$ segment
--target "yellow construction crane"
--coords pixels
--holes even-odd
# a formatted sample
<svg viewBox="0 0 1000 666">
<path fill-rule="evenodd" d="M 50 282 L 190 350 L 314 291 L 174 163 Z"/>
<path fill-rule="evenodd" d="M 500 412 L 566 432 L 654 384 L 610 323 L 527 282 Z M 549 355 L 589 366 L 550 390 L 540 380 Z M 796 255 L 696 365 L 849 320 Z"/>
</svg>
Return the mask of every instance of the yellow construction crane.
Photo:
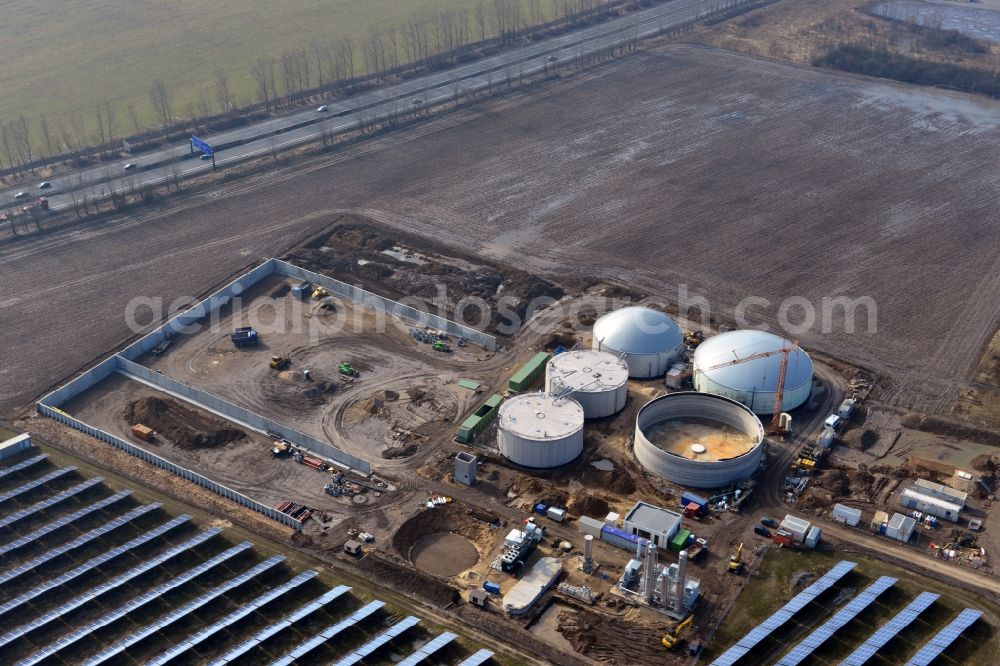
<svg viewBox="0 0 1000 666">
<path fill-rule="evenodd" d="M 680 644 L 681 640 L 680 635 L 683 630 L 693 622 L 693 614 L 677 625 L 664 636 L 661 641 L 664 646 L 669 649 L 674 649 Z"/>
<path fill-rule="evenodd" d="M 741 574 L 743 570 L 742 554 L 744 546 L 742 542 L 738 547 L 735 552 L 730 558 L 728 565 L 728 572 L 736 574 Z"/>
</svg>

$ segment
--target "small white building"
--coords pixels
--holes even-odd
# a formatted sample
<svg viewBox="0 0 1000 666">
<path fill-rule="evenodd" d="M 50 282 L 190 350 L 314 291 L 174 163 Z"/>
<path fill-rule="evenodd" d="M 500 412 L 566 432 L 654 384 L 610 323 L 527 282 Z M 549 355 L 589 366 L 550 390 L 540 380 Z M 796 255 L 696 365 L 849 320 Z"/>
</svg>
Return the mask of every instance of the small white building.
<svg viewBox="0 0 1000 666">
<path fill-rule="evenodd" d="M 6 459 L 26 450 L 32 446 L 30 435 L 25 433 L 0 442 L 0 460 Z"/>
<path fill-rule="evenodd" d="M 890 520 L 886 530 L 886 535 L 903 543 L 908 542 L 915 528 L 916 522 L 914 518 L 899 513 L 895 513 Z"/>
<path fill-rule="evenodd" d="M 785 519 L 781 523 L 780 527 L 790 533 L 794 541 L 798 543 L 803 543 L 806 539 L 811 523 L 805 519 L 791 515 L 786 515 Z"/>
<path fill-rule="evenodd" d="M 856 508 L 848 507 L 838 503 L 834 505 L 832 513 L 832 518 L 837 521 L 853 527 L 858 525 L 862 516 L 862 511 Z"/>
<path fill-rule="evenodd" d="M 952 522 L 959 522 L 961 506 L 957 504 L 929 495 L 920 493 L 910 487 L 901 491 L 900 502 L 904 507 L 933 515 Z"/>
<path fill-rule="evenodd" d="M 680 513 L 638 501 L 626 515 L 624 521 L 624 530 L 630 533 L 653 542 L 657 546 L 664 549 L 668 548 L 670 541 L 676 534 L 680 527 L 682 517 Z"/>
<path fill-rule="evenodd" d="M 941 484 L 922 479 L 917 479 L 911 488 L 918 493 L 937 498 L 953 504 L 959 505 L 964 510 L 968 495 L 967 493 Z"/>
</svg>

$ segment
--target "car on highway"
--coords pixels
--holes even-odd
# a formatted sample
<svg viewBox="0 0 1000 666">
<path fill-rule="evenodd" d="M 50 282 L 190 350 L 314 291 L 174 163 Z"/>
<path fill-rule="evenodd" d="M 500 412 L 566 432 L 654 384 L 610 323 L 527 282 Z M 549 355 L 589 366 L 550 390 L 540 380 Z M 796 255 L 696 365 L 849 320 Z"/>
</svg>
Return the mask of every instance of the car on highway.
<svg viewBox="0 0 1000 666">
<path fill-rule="evenodd" d="M 774 518 L 766 517 L 761 519 L 760 523 L 764 526 L 774 529 L 778 528 L 781 525 Z"/>
<path fill-rule="evenodd" d="M 134 163 L 128 163 L 124 165 L 123 170 L 126 171 L 132 170 L 136 168 L 136 164 Z"/>
<path fill-rule="evenodd" d="M 48 181 L 43 181 L 38 185 L 38 189 L 48 189 L 52 187 L 52 183 Z"/>
<path fill-rule="evenodd" d="M 325 112 L 329 111 L 329 107 L 326 105 L 322 105 L 317 108 L 317 112 Z"/>
<path fill-rule="evenodd" d="M 769 539 L 772 535 L 771 531 L 767 528 L 759 525 L 754 527 L 754 532 L 758 535 Z"/>
<path fill-rule="evenodd" d="M 552 55 L 548 57 L 548 62 L 552 63 L 553 62 L 557 62 L 558 60 L 557 56 L 553 55 Z"/>
<path fill-rule="evenodd" d="M 203 153 L 200 157 L 199 159 L 204 160 L 208 160 L 212 159 L 212 155 Z"/>
<path fill-rule="evenodd" d="M 27 196 L 27 193 L 23 191 L 20 191 L 15 194 L 13 198 L 16 199 L 21 199 Z"/>
</svg>

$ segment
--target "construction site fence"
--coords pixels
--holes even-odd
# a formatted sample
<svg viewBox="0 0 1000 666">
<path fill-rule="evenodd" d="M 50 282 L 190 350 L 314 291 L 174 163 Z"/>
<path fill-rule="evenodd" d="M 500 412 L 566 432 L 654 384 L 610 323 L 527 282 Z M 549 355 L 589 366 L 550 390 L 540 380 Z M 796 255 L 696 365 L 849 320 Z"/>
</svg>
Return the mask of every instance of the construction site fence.
<svg viewBox="0 0 1000 666">
<path fill-rule="evenodd" d="M 276 266 L 276 272 L 318 285 L 337 295 L 363 305 L 383 312 L 418 325 L 426 326 L 447 332 L 457 337 L 463 337 L 470 342 L 491 351 L 496 350 L 496 338 L 482 331 L 398 302 L 385 298 L 356 286 L 345 283 L 330 277 L 307 270 L 284 261 L 272 259 Z"/>
<path fill-rule="evenodd" d="M 297 530 L 302 530 L 303 522 L 277 510 L 254 500 L 234 490 L 163 458 L 109 433 L 89 425 L 73 417 L 58 409 L 39 402 L 37 406 L 38 412 L 118 448 L 133 456 L 145 461 L 250 509 Z"/>
<path fill-rule="evenodd" d="M 277 435 L 297 446 L 307 449 L 319 456 L 327 458 L 345 467 L 366 475 L 370 474 L 370 466 L 367 461 L 347 453 L 329 444 L 302 433 L 207 392 L 190 386 L 123 357 L 119 357 L 120 369 L 125 372 L 164 391 L 178 396 L 200 407 L 224 416 L 261 432 Z"/>
</svg>

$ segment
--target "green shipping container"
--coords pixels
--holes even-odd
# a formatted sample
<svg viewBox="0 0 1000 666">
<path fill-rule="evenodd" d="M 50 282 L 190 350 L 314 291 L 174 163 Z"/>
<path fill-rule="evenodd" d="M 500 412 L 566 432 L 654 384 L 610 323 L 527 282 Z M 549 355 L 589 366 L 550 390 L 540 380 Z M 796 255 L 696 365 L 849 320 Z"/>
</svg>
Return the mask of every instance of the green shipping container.
<svg viewBox="0 0 1000 666">
<path fill-rule="evenodd" d="M 691 531 L 686 529 L 681 529 L 670 542 L 669 549 L 673 552 L 679 552 L 686 547 L 691 535 Z"/>
<path fill-rule="evenodd" d="M 547 362 L 550 357 L 549 352 L 539 352 L 527 363 L 516 371 L 509 381 L 508 387 L 511 392 L 522 392 L 531 388 L 543 374 Z"/>
<path fill-rule="evenodd" d="M 463 421 L 458 430 L 456 437 L 459 442 L 465 443 L 469 443 L 491 423 L 496 418 L 500 404 L 503 402 L 503 397 L 498 394 L 494 394 L 471 415 Z"/>
</svg>

